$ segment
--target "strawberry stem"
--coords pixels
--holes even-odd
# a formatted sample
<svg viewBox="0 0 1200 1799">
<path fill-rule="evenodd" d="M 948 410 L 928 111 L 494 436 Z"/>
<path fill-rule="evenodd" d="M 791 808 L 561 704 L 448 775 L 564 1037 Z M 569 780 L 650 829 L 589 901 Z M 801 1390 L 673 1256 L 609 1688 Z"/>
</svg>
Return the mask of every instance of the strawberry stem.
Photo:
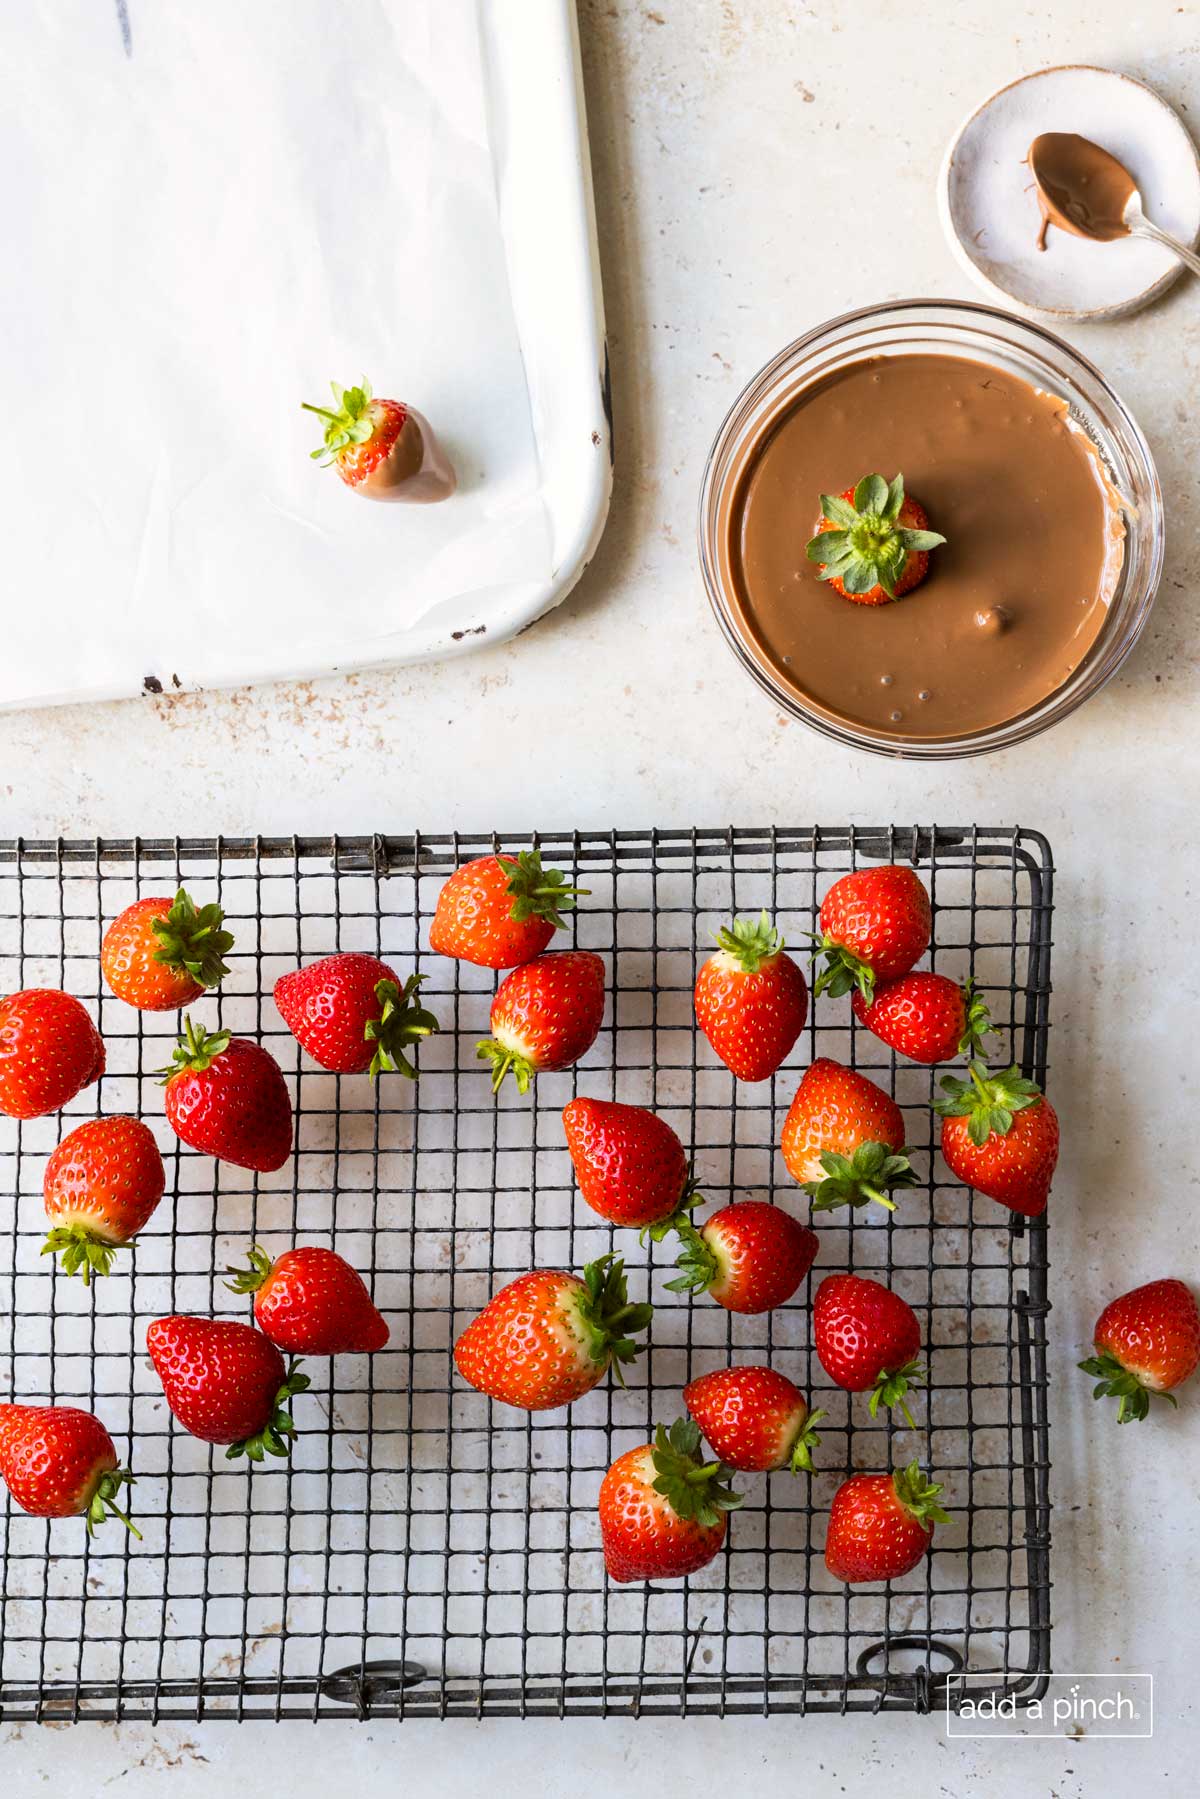
<svg viewBox="0 0 1200 1799">
<path fill-rule="evenodd" d="M 890 1211 L 895 1211 L 895 1202 L 890 1196 L 890 1189 L 911 1187 L 917 1184 L 917 1176 L 904 1149 L 897 1151 L 878 1141 L 869 1140 L 858 1145 L 850 1158 L 830 1150 L 820 1155 L 824 1178 L 801 1183 L 803 1190 L 811 1196 L 813 1211 L 831 1210 L 847 1205 L 857 1210 L 871 1201 Z"/>
<path fill-rule="evenodd" d="M 195 1025 L 189 1014 L 184 1016 L 184 1032 L 173 1053 L 173 1064 L 157 1071 L 163 1085 L 175 1076 L 185 1072 L 205 1072 L 228 1047 L 231 1040 L 231 1032 L 223 1029 L 209 1034 L 203 1026 Z"/>
<path fill-rule="evenodd" d="M 1118 1424 L 1144 1420 L 1148 1414 L 1151 1394 L 1168 1401 L 1174 1408 L 1178 1404 L 1173 1393 L 1147 1388 L 1134 1373 L 1126 1368 L 1110 1352 L 1104 1352 L 1077 1363 L 1081 1370 L 1097 1378 L 1097 1384 L 1093 1390 L 1093 1398 L 1113 1397 L 1118 1399 Z"/>
<path fill-rule="evenodd" d="M 204 988 L 215 987 L 230 972 L 222 957 L 234 946 L 233 934 L 223 929 L 224 913 L 218 904 L 211 902 L 197 909 L 186 890 L 180 887 L 168 913 L 152 921 L 152 929 L 160 944 L 152 959 L 173 970 L 187 973 Z"/>
<path fill-rule="evenodd" d="M 561 914 L 575 909 L 577 897 L 590 897 L 590 891 L 569 885 L 566 876 L 559 869 L 543 869 L 540 851 L 536 848 L 520 852 L 514 859 L 497 852 L 496 861 L 508 878 L 507 893 L 512 899 L 510 918 L 519 923 L 537 917 L 560 929 L 566 928 Z"/>
<path fill-rule="evenodd" d="M 676 1214 L 672 1226 L 680 1238 L 683 1247 L 676 1264 L 681 1272 L 676 1278 L 666 1283 L 667 1291 L 682 1292 L 710 1289 L 717 1279 L 719 1271 L 717 1259 L 701 1232 L 686 1216 Z"/>
<path fill-rule="evenodd" d="M 274 1396 L 271 1412 L 256 1433 L 226 1448 L 226 1459 L 234 1460 L 245 1454 L 251 1462 L 260 1463 L 265 1454 L 284 1459 L 290 1452 L 291 1440 L 296 1435 L 296 1427 L 291 1414 L 291 1403 L 295 1395 L 308 1389 L 312 1383 L 307 1375 L 297 1372 L 300 1366 L 298 1358 L 291 1358 L 288 1363 L 285 1379 Z"/>
<path fill-rule="evenodd" d="M 799 1434 L 790 1452 L 789 1465 L 793 1473 L 805 1472 L 811 1474 L 815 1472 L 812 1460 L 811 1451 L 820 1444 L 821 1439 L 814 1426 L 828 1415 L 824 1409 L 817 1409 L 807 1413 Z"/>
<path fill-rule="evenodd" d="M 1024 1078 L 1015 1062 L 1001 1073 L 991 1074 L 982 1060 L 974 1059 L 969 1064 L 967 1082 L 946 1076 L 940 1083 L 945 1097 L 933 1101 L 934 1110 L 943 1118 L 964 1117 L 968 1119 L 968 1133 L 973 1144 L 981 1148 L 992 1134 L 1003 1136 L 1010 1130 L 1015 1112 L 1040 1104 L 1043 1096 L 1036 1084 Z"/>
<path fill-rule="evenodd" d="M 585 1288 L 576 1301 L 576 1315 L 588 1338 L 588 1352 L 594 1362 L 615 1375 L 619 1384 L 625 1386 L 622 1364 L 635 1360 L 645 1346 L 632 1341 L 632 1334 L 648 1329 L 654 1309 L 649 1303 L 635 1303 L 628 1300 L 624 1263 L 610 1252 L 587 1264 L 583 1274 Z"/>
<path fill-rule="evenodd" d="M 654 1489 L 663 1495 L 681 1520 L 694 1520 L 703 1527 L 716 1526 L 723 1514 L 741 1506 L 744 1498 L 728 1485 L 730 1470 L 718 1461 L 702 1463 L 699 1454 L 701 1438 L 699 1427 L 692 1419 L 677 1419 L 669 1429 L 658 1425 L 651 1454 L 655 1471 Z"/>
<path fill-rule="evenodd" d="M 519 1094 L 526 1095 L 537 1070 L 528 1059 L 506 1048 L 494 1039 L 488 1038 L 477 1043 L 476 1056 L 492 1062 L 491 1088 L 494 1094 L 498 1094 L 507 1075 L 512 1072 Z"/>
<path fill-rule="evenodd" d="M 382 1008 L 380 1017 L 366 1022 L 363 1039 L 375 1043 L 375 1052 L 367 1071 L 373 1081 L 381 1071 L 397 1071 L 410 1080 L 417 1080 L 417 1069 L 404 1053 L 407 1046 L 421 1041 L 440 1029 L 439 1021 L 432 1013 L 419 1005 L 417 998 L 418 991 L 426 976 L 414 973 L 400 989 L 391 979 L 383 979 L 375 986 L 375 995 Z"/>
<path fill-rule="evenodd" d="M 893 1473 L 893 1485 L 898 1501 L 925 1530 L 931 1533 L 935 1522 L 949 1522 L 949 1514 L 937 1504 L 937 1499 L 943 1489 L 942 1484 L 929 1483 L 915 1458 L 907 1467 Z"/>
<path fill-rule="evenodd" d="M 816 996 L 827 993 L 832 998 L 841 998 L 857 987 L 866 1005 L 871 1006 L 874 998 L 875 975 L 871 966 L 828 934 L 820 935 L 813 932 L 812 939 L 816 946 L 813 958 L 814 966 L 823 954 L 827 964 L 814 978 L 813 991 Z"/>
<path fill-rule="evenodd" d="M 93 1536 L 97 1525 L 102 1523 L 110 1516 L 118 1519 L 134 1537 L 141 1541 L 143 1536 L 127 1514 L 118 1507 L 115 1500 L 123 1485 L 135 1485 L 134 1478 L 128 1469 L 106 1470 L 98 1481 L 84 1511 L 88 1536 Z"/>
<path fill-rule="evenodd" d="M 917 1360 L 913 1360 L 894 1370 L 880 1369 L 869 1402 L 869 1412 L 872 1418 L 876 1417 L 880 1406 L 887 1408 L 898 1407 L 911 1430 L 917 1428 L 904 1396 L 910 1386 L 925 1385 L 927 1376 Z"/>
<path fill-rule="evenodd" d="M 86 1288 L 90 1286 L 92 1276 L 106 1277 L 111 1271 L 117 1245 L 100 1238 L 86 1225 L 78 1223 L 68 1226 L 58 1226 L 50 1229 L 40 1253 L 58 1255 L 62 1271 L 69 1276 L 80 1275 Z"/>
<path fill-rule="evenodd" d="M 770 920 L 767 911 L 763 909 L 758 920 L 735 918 L 731 926 L 724 927 L 716 933 L 716 941 L 720 949 L 737 960 L 745 973 L 757 973 L 764 963 L 783 953 L 785 942 Z"/>
<path fill-rule="evenodd" d="M 240 1269 L 231 1265 L 226 1265 L 226 1272 L 234 1276 L 233 1280 L 224 1283 L 229 1290 L 238 1294 L 256 1294 L 269 1278 L 274 1264 L 269 1254 L 258 1245 L 253 1245 L 248 1253 L 248 1267 Z"/>
</svg>

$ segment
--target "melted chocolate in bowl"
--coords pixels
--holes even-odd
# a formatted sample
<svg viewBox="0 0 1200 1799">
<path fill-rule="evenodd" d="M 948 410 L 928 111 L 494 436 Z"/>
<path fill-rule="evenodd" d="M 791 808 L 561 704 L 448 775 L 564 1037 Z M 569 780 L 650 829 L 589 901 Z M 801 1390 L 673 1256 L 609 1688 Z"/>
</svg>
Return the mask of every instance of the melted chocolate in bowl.
<svg viewBox="0 0 1200 1799">
<path fill-rule="evenodd" d="M 912 353 L 854 362 L 808 388 L 768 420 L 744 449 L 720 503 L 718 567 L 736 631 L 751 655 L 806 708 L 887 740 L 961 738 L 1006 723 L 1036 707 L 1065 682 L 1094 646 L 1121 568 L 1124 528 L 1116 497 L 1086 436 L 1068 427 L 1065 403 L 996 366 L 949 355 Z M 886 605 L 855 604 L 822 582 L 804 547 L 816 528 L 820 493 L 840 493 L 871 471 L 890 479 L 897 471 L 948 543 L 930 553 L 930 574 L 911 594 Z"/>
<path fill-rule="evenodd" d="M 1044 133 L 1033 140 L 1027 160 L 1035 178 L 1042 223 L 1037 246 L 1045 250 L 1048 226 L 1053 225 L 1074 235 L 1106 242 L 1130 235 L 1124 215 L 1126 206 L 1136 191 L 1135 183 L 1123 164 L 1093 141 L 1074 133 Z"/>
</svg>

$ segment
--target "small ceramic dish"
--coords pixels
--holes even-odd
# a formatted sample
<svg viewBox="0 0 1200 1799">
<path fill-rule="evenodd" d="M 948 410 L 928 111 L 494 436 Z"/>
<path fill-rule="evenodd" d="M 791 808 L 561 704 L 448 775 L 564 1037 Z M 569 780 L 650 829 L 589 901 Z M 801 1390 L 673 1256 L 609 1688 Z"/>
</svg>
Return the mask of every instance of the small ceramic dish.
<svg viewBox="0 0 1200 1799">
<path fill-rule="evenodd" d="M 1040 70 L 1001 89 L 970 115 L 948 148 L 939 179 L 939 207 L 946 236 L 960 264 L 990 296 L 1011 300 L 1031 311 L 1058 318 L 1107 319 L 1134 312 L 1162 293 L 1178 276 L 1183 266 L 1166 248 L 1141 238 L 1098 244 L 1051 229 L 1045 252 L 1036 248 L 1041 218 L 1026 156 L 1033 137 L 1048 131 L 1076 132 L 1104 146 L 1127 167 L 1140 188 L 1148 219 L 1190 247 L 1200 233 L 1200 155 L 1181 119 L 1157 93 L 1140 81 L 1112 70 L 1076 65 Z"/>
</svg>

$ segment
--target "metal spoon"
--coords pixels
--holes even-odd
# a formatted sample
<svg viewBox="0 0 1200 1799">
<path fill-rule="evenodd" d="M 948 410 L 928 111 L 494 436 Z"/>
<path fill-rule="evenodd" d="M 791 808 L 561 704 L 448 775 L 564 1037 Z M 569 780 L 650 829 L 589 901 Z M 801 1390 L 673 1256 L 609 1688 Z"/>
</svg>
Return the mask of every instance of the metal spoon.
<svg viewBox="0 0 1200 1799">
<path fill-rule="evenodd" d="M 1147 219 L 1139 190 L 1128 170 L 1111 153 L 1086 138 L 1074 133 L 1044 133 L 1032 141 L 1027 160 L 1035 181 L 1043 222 L 1038 244 L 1044 250 L 1049 225 L 1094 241 L 1107 242 L 1132 234 L 1162 243 L 1194 272 L 1200 275 L 1200 256 Z"/>
</svg>

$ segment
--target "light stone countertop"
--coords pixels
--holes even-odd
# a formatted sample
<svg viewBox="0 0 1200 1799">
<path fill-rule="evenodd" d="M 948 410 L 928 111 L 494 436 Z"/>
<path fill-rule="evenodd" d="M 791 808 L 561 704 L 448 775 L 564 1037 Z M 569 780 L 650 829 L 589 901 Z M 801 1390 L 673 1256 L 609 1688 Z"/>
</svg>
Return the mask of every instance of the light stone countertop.
<svg viewBox="0 0 1200 1799">
<path fill-rule="evenodd" d="M 1072 1368 L 1104 1297 L 1169 1272 L 1200 1282 L 1192 1212 L 1198 1184 L 1186 1131 L 1200 973 L 1195 956 L 1200 780 L 1196 750 L 1200 288 L 1188 280 L 1139 319 L 1066 332 L 1110 377 L 1150 437 L 1169 502 L 1169 545 L 1164 586 L 1143 644 L 1112 687 L 1054 734 L 1006 756 L 926 769 L 848 754 L 779 715 L 735 665 L 708 616 L 693 551 L 698 475 L 715 426 L 743 382 L 777 347 L 825 317 L 868 301 L 919 294 L 971 297 L 938 227 L 933 185 L 944 145 L 966 111 L 995 86 L 1045 64 L 1087 60 L 1143 76 L 1200 122 L 1200 7 L 1171 0 L 1012 1 L 580 0 L 616 409 L 617 480 L 608 532 L 583 583 L 562 609 L 514 644 L 436 668 L 0 718 L 0 835 L 224 833 L 889 821 L 1023 823 L 1048 834 L 1058 863 L 1051 1090 L 1062 1116 L 1065 1150 L 1051 1205 L 1055 1665 L 1068 1670 L 1147 1669 L 1156 1673 L 1158 1728 L 1154 1742 L 946 1743 L 938 1718 L 616 1722 L 281 1726 L 268 1744 L 255 1727 L 0 1728 L 6 1793 L 207 1795 L 273 1760 L 294 1799 L 329 1791 L 473 1793 L 498 1793 L 561 1794 L 563 1756 L 585 1786 L 682 1792 L 691 1780 L 853 1795 L 914 1778 L 898 1772 L 916 1754 L 923 1792 L 1004 1796 L 1167 1790 L 1195 1760 L 1200 1392 L 1119 1436 Z"/>
</svg>

